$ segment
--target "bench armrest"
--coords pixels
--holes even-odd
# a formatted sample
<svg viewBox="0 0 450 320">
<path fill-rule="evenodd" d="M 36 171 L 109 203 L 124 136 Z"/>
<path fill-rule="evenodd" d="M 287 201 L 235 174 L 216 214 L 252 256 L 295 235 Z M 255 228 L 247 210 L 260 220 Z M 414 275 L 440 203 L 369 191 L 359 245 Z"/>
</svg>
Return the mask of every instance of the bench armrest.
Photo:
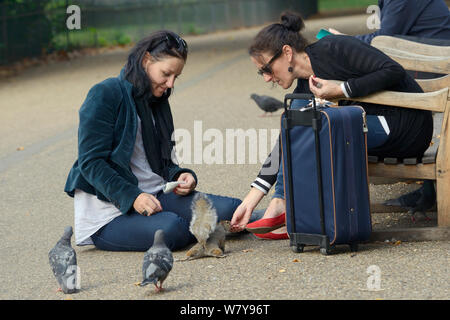
<svg viewBox="0 0 450 320">
<path fill-rule="evenodd" d="M 336 100 L 348 100 L 371 103 L 387 105 L 398 107 L 409 108 L 439 112 L 444 112 L 446 106 L 449 88 L 444 88 L 436 91 L 423 93 L 410 93 L 391 91 L 385 91 L 374 93 L 364 97 L 340 98 Z M 334 81 L 335 83 L 339 84 L 343 81 Z"/>
</svg>

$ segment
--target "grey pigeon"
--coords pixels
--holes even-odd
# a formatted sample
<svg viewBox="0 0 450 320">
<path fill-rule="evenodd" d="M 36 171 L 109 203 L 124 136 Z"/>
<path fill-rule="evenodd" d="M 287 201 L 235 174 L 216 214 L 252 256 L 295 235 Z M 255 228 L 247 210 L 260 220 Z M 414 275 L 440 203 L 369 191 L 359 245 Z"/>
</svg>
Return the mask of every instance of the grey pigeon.
<svg viewBox="0 0 450 320">
<path fill-rule="evenodd" d="M 77 290 L 77 262 L 76 253 L 71 244 L 71 239 L 73 231 L 71 226 L 67 226 L 64 230 L 63 235 L 53 248 L 49 252 L 48 256 L 50 265 L 59 285 L 61 290 L 66 294 L 75 293 Z"/>
<path fill-rule="evenodd" d="M 164 234 L 163 230 L 159 229 L 155 232 L 153 244 L 144 255 L 142 271 L 143 271 L 143 280 L 140 284 L 140 286 L 145 286 L 150 283 L 154 284 L 156 288 L 156 292 L 163 291 L 162 284 L 167 277 L 173 266 L 173 256 L 171 251 L 166 245 L 164 238 Z M 158 287 L 158 280 L 160 284 Z"/>
<path fill-rule="evenodd" d="M 271 113 L 275 112 L 280 109 L 283 108 L 283 102 L 272 97 L 264 95 L 259 95 L 254 93 L 249 97 L 255 101 L 259 108 L 265 111 L 264 117 L 267 113 Z"/>
</svg>

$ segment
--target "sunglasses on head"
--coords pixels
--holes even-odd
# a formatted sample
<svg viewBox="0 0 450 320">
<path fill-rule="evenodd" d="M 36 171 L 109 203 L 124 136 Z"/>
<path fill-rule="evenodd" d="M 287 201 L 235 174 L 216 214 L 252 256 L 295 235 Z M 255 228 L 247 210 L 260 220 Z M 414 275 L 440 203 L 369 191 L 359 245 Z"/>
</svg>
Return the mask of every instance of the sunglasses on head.
<svg viewBox="0 0 450 320">
<path fill-rule="evenodd" d="M 170 43 L 175 44 L 176 41 L 178 51 L 179 50 L 187 50 L 187 44 L 185 40 L 178 36 L 175 36 L 175 37 L 170 34 L 167 34 L 166 36 L 166 40 Z M 175 47 L 174 45 L 173 47 Z"/>
<path fill-rule="evenodd" d="M 283 50 L 278 50 L 276 54 L 269 60 L 269 62 L 264 65 L 258 70 L 258 74 L 262 76 L 263 74 L 272 75 L 273 73 L 273 71 L 271 67 L 271 64 L 281 55 L 282 51 Z"/>
<path fill-rule="evenodd" d="M 185 40 L 178 36 L 179 35 L 173 36 L 172 34 L 168 33 L 160 41 L 153 47 L 156 48 L 162 44 L 162 43 L 166 42 L 170 48 L 174 48 L 178 51 L 187 51 L 187 44 Z"/>
</svg>

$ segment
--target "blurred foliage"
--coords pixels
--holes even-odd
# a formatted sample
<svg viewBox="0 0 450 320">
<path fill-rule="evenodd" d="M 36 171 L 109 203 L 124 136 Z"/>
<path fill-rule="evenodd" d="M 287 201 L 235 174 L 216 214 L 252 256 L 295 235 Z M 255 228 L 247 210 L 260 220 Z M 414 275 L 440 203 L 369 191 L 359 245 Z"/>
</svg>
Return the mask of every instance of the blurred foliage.
<svg viewBox="0 0 450 320">
<path fill-rule="evenodd" d="M 2 55 L 0 55 L 0 60 L 8 61 L 16 57 L 35 56 L 39 55 L 48 47 L 51 42 L 52 36 L 52 27 L 51 22 L 45 13 L 45 9 L 51 0 L 5 0 L 0 5 L 0 19 L 2 19 L 0 26 L 3 28 L 5 24 L 4 19 L 6 19 L 6 30 L 3 30 L 2 35 L 6 35 L 6 40 L 1 36 Z M 8 17 L 14 17 L 13 19 Z"/>
<path fill-rule="evenodd" d="M 75 1 L 61 0 L 0 0 L 0 64 L 8 64 L 27 57 L 36 57 L 56 51 L 61 52 L 85 47 L 122 46 L 138 40 L 154 30 L 169 29 L 182 34 L 201 34 L 215 31 L 255 26 L 278 19 L 279 14 L 284 8 L 303 12 L 307 15 L 318 11 L 316 0 L 303 1 L 297 0 L 138 0 L 79 0 Z M 81 29 L 69 30 L 65 24 L 69 16 L 66 12 L 67 6 L 76 3 L 81 9 Z"/>
<path fill-rule="evenodd" d="M 375 0 L 318 0 L 318 7 L 319 11 L 338 10 L 357 9 L 361 8 L 366 8 L 370 5 L 377 5 L 379 1 Z"/>
</svg>

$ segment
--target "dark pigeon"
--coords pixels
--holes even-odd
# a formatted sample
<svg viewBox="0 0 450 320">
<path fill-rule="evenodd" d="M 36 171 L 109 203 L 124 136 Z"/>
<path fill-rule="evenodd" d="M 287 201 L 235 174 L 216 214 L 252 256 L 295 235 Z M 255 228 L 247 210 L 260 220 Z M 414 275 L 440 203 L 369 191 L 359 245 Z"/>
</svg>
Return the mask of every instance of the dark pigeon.
<svg viewBox="0 0 450 320">
<path fill-rule="evenodd" d="M 426 180 L 423 185 L 423 186 L 416 190 L 407 194 L 400 196 L 399 198 L 387 200 L 384 205 L 393 206 L 399 206 L 407 209 L 409 214 L 411 214 L 411 220 L 416 223 L 415 213 L 420 213 L 424 216 L 427 221 L 432 220 L 426 215 L 426 211 L 434 207 L 436 203 L 436 194 L 433 183 L 432 181 Z"/>
<path fill-rule="evenodd" d="M 148 284 L 153 283 L 156 288 L 156 292 L 163 291 L 162 284 L 167 277 L 173 266 L 173 257 L 172 253 L 165 243 L 164 238 L 164 231 L 160 229 L 155 232 L 153 244 L 144 255 L 142 271 L 143 271 L 143 280 L 140 284 L 140 286 L 145 286 Z M 158 281 L 161 284 L 158 287 Z"/>
<path fill-rule="evenodd" d="M 265 111 L 265 116 L 267 113 L 271 113 L 275 112 L 280 109 L 283 108 L 283 102 L 272 97 L 264 95 L 258 95 L 253 93 L 250 97 L 255 101 L 259 108 Z"/>
<path fill-rule="evenodd" d="M 71 244 L 71 239 L 73 231 L 71 226 L 67 226 L 64 230 L 63 235 L 53 248 L 49 252 L 48 256 L 50 265 L 59 285 L 61 290 L 66 294 L 75 293 L 77 290 L 77 262 L 76 253 Z"/>
</svg>

